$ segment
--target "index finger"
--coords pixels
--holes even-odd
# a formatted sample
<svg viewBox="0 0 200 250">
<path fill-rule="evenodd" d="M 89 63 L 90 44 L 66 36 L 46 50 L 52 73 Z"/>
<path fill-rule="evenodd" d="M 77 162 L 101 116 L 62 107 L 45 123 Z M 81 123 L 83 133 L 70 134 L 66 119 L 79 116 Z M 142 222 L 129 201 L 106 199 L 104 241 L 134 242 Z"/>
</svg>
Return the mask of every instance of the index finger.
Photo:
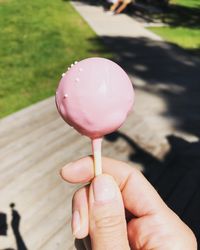
<svg viewBox="0 0 200 250">
<path fill-rule="evenodd" d="M 103 157 L 102 161 L 103 171 L 105 173 L 113 176 L 117 183 L 120 189 L 122 194 L 125 207 L 132 213 L 136 216 L 139 217 L 150 214 L 159 212 L 160 208 L 166 206 L 155 189 L 153 187 L 142 174 L 141 172 L 125 163 L 108 158 Z M 62 168 L 61 173 L 62 178 L 67 181 L 71 183 L 86 183 L 92 180 L 94 177 L 93 161 L 92 157 L 86 157 L 74 162 L 69 164 Z"/>
</svg>

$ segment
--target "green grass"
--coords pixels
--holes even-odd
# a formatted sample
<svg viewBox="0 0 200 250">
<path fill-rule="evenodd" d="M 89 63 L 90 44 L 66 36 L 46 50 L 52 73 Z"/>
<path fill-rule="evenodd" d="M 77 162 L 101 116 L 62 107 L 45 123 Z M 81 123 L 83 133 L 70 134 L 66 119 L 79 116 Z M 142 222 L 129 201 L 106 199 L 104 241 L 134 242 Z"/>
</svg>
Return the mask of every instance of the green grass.
<svg viewBox="0 0 200 250">
<path fill-rule="evenodd" d="M 200 5 L 199 0 L 172 0 L 171 3 L 173 4 L 177 4 L 182 6 L 196 8 L 200 7 Z"/>
<path fill-rule="evenodd" d="M 165 27 L 153 28 L 153 27 L 149 29 L 154 32 L 168 41 L 178 45 L 183 48 L 193 51 L 196 49 L 200 48 L 200 31 L 199 29 L 195 29 L 191 30 L 190 28 L 180 27 Z"/>
<path fill-rule="evenodd" d="M 48 2 L 43 0 L 0 0 L 0 118 L 11 113 L 54 94 L 61 75 L 71 63 L 87 57 L 96 56 L 100 56 L 111 57 L 94 33 L 68 2 L 60 0 L 48 0 Z"/>
<path fill-rule="evenodd" d="M 166 40 L 170 42 L 174 43 L 185 49 L 195 52 L 199 54 L 200 46 L 200 4 L 199 0 L 173 0 L 171 6 L 165 13 L 161 15 L 160 19 L 161 18 L 163 22 L 169 25 L 169 27 L 153 27 L 149 28 L 149 29 L 162 37 Z"/>
</svg>

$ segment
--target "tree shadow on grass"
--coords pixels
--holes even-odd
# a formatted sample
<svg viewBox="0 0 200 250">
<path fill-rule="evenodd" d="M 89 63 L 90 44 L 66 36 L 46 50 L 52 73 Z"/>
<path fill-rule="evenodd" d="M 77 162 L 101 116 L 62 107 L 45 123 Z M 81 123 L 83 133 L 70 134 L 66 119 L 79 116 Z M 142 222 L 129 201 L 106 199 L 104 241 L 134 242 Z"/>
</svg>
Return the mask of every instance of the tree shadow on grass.
<svg viewBox="0 0 200 250">
<path fill-rule="evenodd" d="M 162 21 L 162 22 L 174 27 L 187 27 L 191 29 L 196 28 L 200 28 L 200 8 L 191 8 L 178 5 L 170 5 L 166 10 L 166 12 L 161 15 L 160 18 Z"/>
<path fill-rule="evenodd" d="M 144 20 L 148 22 L 154 22 L 158 21 L 163 23 L 164 24 L 174 27 L 186 27 L 191 29 L 195 29 L 200 28 L 200 5 L 195 7 L 189 7 L 176 4 L 172 4 L 167 6 L 160 6 L 157 8 L 152 8 L 152 6 L 157 6 L 153 4 L 146 4 L 146 7 L 138 10 L 137 6 L 133 5 L 132 3 L 127 10 L 127 14 L 134 17 L 139 17 Z"/>
</svg>

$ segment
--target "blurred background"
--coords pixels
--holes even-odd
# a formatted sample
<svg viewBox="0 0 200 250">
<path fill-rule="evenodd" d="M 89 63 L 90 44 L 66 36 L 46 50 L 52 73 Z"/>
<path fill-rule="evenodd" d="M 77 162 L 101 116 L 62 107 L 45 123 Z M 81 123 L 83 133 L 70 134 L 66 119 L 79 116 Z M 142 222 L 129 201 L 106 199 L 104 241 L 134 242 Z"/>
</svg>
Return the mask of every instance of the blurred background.
<svg viewBox="0 0 200 250">
<path fill-rule="evenodd" d="M 74 240 L 71 234 L 70 224 L 72 195 L 77 186 L 64 183 L 59 176 L 59 171 L 66 163 L 92 153 L 89 139 L 81 136 L 62 121 L 56 110 L 54 102 L 54 94 L 62 74 L 73 63 L 88 57 L 106 57 L 116 62 L 125 69 L 132 81 L 136 92 L 134 111 L 123 126 L 118 131 L 105 137 L 103 145 L 103 155 L 122 160 L 141 170 L 158 191 L 164 200 L 191 228 L 200 242 L 200 235 L 200 121 L 200 0 L 107 0 L 69 1 L 65 0 L 33 1 L 0 0 L 0 250 L 75 249 Z"/>
</svg>

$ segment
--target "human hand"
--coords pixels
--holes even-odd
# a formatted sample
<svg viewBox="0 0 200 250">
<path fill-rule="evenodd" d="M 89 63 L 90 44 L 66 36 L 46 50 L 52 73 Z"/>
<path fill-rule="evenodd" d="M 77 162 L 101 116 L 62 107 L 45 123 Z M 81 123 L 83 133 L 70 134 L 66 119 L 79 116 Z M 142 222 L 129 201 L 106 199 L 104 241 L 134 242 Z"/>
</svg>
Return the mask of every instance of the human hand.
<svg viewBox="0 0 200 250">
<path fill-rule="evenodd" d="M 71 183 L 86 183 L 91 181 L 91 184 L 81 188 L 74 194 L 72 205 L 73 216 L 72 219 L 72 230 L 76 238 L 81 239 L 85 237 L 89 234 L 91 239 L 92 249 L 96 250 L 107 249 L 124 250 L 128 249 L 157 250 L 197 250 L 197 245 L 195 236 L 188 226 L 182 222 L 178 216 L 166 205 L 156 191 L 140 172 L 125 163 L 107 158 L 103 158 L 103 171 L 105 174 L 94 178 L 93 161 L 91 157 L 87 157 L 69 164 L 61 170 L 61 175 L 63 179 Z"/>
</svg>

